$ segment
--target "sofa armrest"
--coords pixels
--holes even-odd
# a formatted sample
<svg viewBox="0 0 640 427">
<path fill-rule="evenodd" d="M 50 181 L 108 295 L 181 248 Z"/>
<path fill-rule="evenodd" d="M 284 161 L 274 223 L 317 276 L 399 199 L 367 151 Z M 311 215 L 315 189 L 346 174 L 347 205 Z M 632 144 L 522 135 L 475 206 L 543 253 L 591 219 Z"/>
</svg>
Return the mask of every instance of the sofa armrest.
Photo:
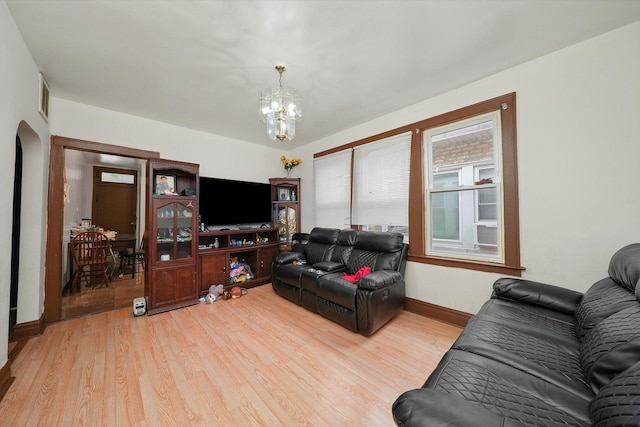
<svg viewBox="0 0 640 427">
<path fill-rule="evenodd" d="M 404 393 L 393 403 L 392 410 L 394 420 L 398 426 L 412 427 L 417 426 L 431 427 L 436 426 L 461 427 L 502 427 L 523 426 L 519 422 L 501 416 L 488 410 L 482 406 L 474 403 L 452 394 L 437 390 L 423 388 L 409 391 Z"/>
<path fill-rule="evenodd" d="M 345 265 L 337 262 L 326 261 L 324 262 L 319 262 L 313 265 L 312 267 L 318 270 L 321 270 L 327 272 L 338 272 L 343 270 L 347 267 Z"/>
<path fill-rule="evenodd" d="M 294 261 L 300 261 L 305 259 L 304 254 L 297 252 L 285 252 L 274 255 L 273 260 L 274 264 L 290 264 Z"/>
<path fill-rule="evenodd" d="M 371 290 L 375 290 L 383 288 L 389 286 L 402 280 L 402 274 L 396 271 L 386 270 L 378 270 L 380 271 L 375 271 L 363 277 L 359 280 L 357 284 L 358 288 Z"/>
<path fill-rule="evenodd" d="M 574 313 L 577 306 L 582 298 L 583 294 L 579 292 L 557 286 L 521 279 L 503 278 L 496 281 L 493 286 L 495 296 L 502 299 L 509 299 L 541 306 L 568 313 Z"/>
</svg>

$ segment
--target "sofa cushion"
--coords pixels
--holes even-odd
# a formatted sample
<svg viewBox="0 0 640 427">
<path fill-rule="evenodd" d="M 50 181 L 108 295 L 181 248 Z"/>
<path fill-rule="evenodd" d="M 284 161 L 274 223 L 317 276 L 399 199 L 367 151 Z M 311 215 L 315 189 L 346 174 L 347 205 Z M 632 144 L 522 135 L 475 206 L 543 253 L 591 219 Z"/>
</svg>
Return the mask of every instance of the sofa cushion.
<svg viewBox="0 0 640 427">
<path fill-rule="evenodd" d="M 330 245 L 335 244 L 340 231 L 339 229 L 316 227 L 311 230 L 307 244 L 311 242 L 316 243 L 326 244 Z"/>
<path fill-rule="evenodd" d="M 430 388 L 462 398 L 500 416 L 510 420 L 533 426 L 586 426 L 591 425 L 589 410 L 589 403 L 594 394 L 579 395 L 556 386 L 520 370 L 497 361 L 460 350 L 450 350 L 445 355 L 435 370 L 430 376 L 423 387 Z M 433 425 L 427 417 L 422 425 Z"/>
<path fill-rule="evenodd" d="M 581 344 L 581 362 L 585 377 L 592 390 L 597 393 L 600 389 L 617 375 L 640 361 L 640 305 L 635 305 L 612 315 L 595 326 L 585 337 Z"/>
<path fill-rule="evenodd" d="M 314 242 L 311 242 L 306 245 L 306 259 L 308 264 L 312 265 L 321 262 L 325 261 L 329 261 L 333 252 L 335 245 L 331 244 L 318 243 Z"/>
<path fill-rule="evenodd" d="M 359 231 L 351 229 L 345 229 L 340 231 L 337 239 L 336 244 L 331 257 L 331 261 L 342 264 L 347 265 L 348 261 L 353 249 L 356 240 L 359 233 Z"/>
<path fill-rule="evenodd" d="M 477 315 L 490 315 L 494 320 L 516 327 L 523 326 L 536 328 L 550 331 L 555 334 L 561 334 L 568 337 L 572 340 L 576 340 L 575 327 L 575 320 L 574 316 L 568 313 L 551 309 L 543 306 L 524 304 L 515 301 L 498 298 L 491 298 L 483 304 Z"/>
<path fill-rule="evenodd" d="M 357 285 L 349 282 L 341 277 L 343 273 L 331 273 L 319 277 L 317 291 L 318 296 L 350 310 L 355 311 L 356 309 L 356 297 Z"/>
<path fill-rule="evenodd" d="M 300 277 L 303 271 L 308 270 L 313 268 L 308 265 L 303 265 L 283 264 L 278 266 L 277 280 L 287 284 L 294 287 L 300 287 L 299 283 Z"/>
<path fill-rule="evenodd" d="M 362 249 L 370 251 L 383 253 L 390 252 L 397 252 L 402 249 L 403 241 L 403 236 L 401 233 L 385 232 L 369 232 L 367 233 L 362 233 L 358 234 L 355 244 L 355 249 Z"/>
<path fill-rule="evenodd" d="M 467 326 L 453 345 L 452 348 L 474 353 L 514 367 L 574 393 L 580 393 L 591 392 L 586 384 L 580 363 L 580 354 L 578 342 L 569 340 L 563 335 L 555 335 L 546 330 L 533 327 L 524 327 L 493 322 L 490 316 L 477 316 Z"/>
<path fill-rule="evenodd" d="M 630 307 L 638 305 L 638 301 L 633 293 L 626 288 L 621 286 L 611 278 L 606 278 L 597 282 L 586 291 L 577 308 L 575 313 L 576 321 L 576 332 L 579 339 L 581 339 L 594 327 L 603 320 L 615 313 Z"/>
<path fill-rule="evenodd" d="M 638 425 L 640 418 L 640 363 L 637 363 L 630 368 L 620 374 L 602 388 L 591 402 L 590 407 L 594 427 L 623 426 L 629 426 Z"/>
<path fill-rule="evenodd" d="M 308 264 L 313 264 L 324 261 L 329 261 L 333 253 L 336 241 L 340 231 L 339 229 L 316 227 L 309 234 L 309 240 L 305 247 L 305 255 Z"/>
<path fill-rule="evenodd" d="M 620 284 L 633 292 L 636 290 L 637 285 L 640 280 L 640 243 L 635 243 L 622 248 L 615 253 L 610 261 L 608 273 L 611 278 Z"/>
</svg>

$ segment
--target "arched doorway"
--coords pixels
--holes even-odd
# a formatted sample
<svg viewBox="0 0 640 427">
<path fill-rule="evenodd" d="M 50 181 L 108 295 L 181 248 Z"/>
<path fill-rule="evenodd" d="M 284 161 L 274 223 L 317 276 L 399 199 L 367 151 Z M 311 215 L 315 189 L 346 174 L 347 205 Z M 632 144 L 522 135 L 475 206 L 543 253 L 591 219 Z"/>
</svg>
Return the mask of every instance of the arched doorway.
<svg viewBox="0 0 640 427">
<path fill-rule="evenodd" d="M 14 168 L 13 203 L 12 233 L 11 248 L 10 296 L 9 327 L 9 342 L 14 341 L 14 330 L 17 322 L 18 302 L 19 276 L 20 254 L 20 239 L 22 195 L 23 150 L 19 135 L 16 135 L 15 163 Z"/>
</svg>

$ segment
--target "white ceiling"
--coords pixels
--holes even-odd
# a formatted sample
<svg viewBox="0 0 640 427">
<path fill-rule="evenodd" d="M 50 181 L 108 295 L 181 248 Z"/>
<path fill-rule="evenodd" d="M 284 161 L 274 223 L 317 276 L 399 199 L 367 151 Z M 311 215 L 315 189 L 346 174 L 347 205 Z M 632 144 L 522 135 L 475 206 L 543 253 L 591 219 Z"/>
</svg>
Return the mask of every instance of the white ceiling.
<svg viewBox="0 0 640 427">
<path fill-rule="evenodd" d="M 276 63 L 285 63 L 284 87 L 297 90 L 303 99 L 303 119 L 297 126 L 296 145 L 305 144 L 529 60 L 636 21 L 640 20 L 640 0 L 552 0 L 298 1 L 145 1 L 7 0 L 7 4 L 39 69 L 45 74 L 53 96 L 264 145 L 292 144 L 268 140 L 265 127 L 257 118 L 259 91 L 277 84 Z"/>
</svg>

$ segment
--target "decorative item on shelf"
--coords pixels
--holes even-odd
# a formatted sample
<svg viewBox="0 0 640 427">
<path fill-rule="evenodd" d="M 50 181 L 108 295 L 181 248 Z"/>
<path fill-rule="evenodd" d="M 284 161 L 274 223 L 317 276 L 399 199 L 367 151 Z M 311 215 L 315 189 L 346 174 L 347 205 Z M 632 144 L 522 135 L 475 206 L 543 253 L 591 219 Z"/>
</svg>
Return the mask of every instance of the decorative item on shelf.
<svg viewBox="0 0 640 427">
<path fill-rule="evenodd" d="M 156 195 L 178 195 L 175 191 L 175 180 L 176 180 L 175 176 L 163 175 L 156 175 Z"/>
<path fill-rule="evenodd" d="M 293 158 L 289 159 L 284 155 L 282 155 L 280 159 L 284 166 L 285 171 L 286 171 L 287 178 L 289 178 L 291 174 L 291 170 L 302 163 L 302 160 L 298 158 Z"/>
<path fill-rule="evenodd" d="M 279 186 L 277 189 L 278 196 L 278 200 L 281 201 L 290 201 L 291 199 L 291 188 L 289 187 Z"/>
<path fill-rule="evenodd" d="M 278 213 L 278 222 L 279 234 L 281 237 L 287 235 L 287 230 L 289 235 L 293 234 L 297 228 L 296 223 L 296 217 L 295 210 L 289 207 L 280 209 Z"/>
<path fill-rule="evenodd" d="M 276 65 L 275 68 L 279 74 L 279 87 L 268 89 L 261 93 L 260 98 L 260 118 L 262 122 L 267 124 L 267 129 L 268 135 L 271 140 L 277 139 L 282 141 L 286 138 L 289 140 L 293 140 L 295 136 L 295 126 L 296 120 L 300 119 L 302 115 L 301 107 L 300 103 L 301 99 L 295 91 L 284 91 L 282 84 L 282 75 L 286 68 L 284 65 Z"/>
<path fill-rule="evenodd" d="M 292 190 L 290 200 L 292 201 L 296 201 L 296 198 L 295 191 Z"/>
<path fill-rule="evenodd" d="M 218 247 L 219 249 L 219 239 L 217 238 L 215 238 L 213 245 L 213 247 L 217 249 Z"/>
</svg>

